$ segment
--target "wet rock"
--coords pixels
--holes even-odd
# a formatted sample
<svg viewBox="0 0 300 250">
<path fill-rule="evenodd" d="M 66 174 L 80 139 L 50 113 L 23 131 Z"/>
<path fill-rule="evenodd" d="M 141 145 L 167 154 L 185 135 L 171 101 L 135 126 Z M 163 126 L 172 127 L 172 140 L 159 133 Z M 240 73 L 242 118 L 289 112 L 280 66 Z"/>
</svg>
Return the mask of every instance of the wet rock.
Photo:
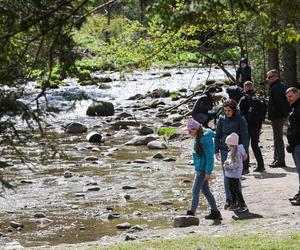
<svg viewBox="0 0 300 250">
<path fill-rule="evenodd" d="M 173 226 L 176 228 L 185 227 L 194 226 L 198 226 L 199 224 L 199 218 L 192 216 L 179 216 L 175 217 Z"/>
<path fill-rule="evenodd" d="M 86 190 L 89 191 L 98 191 L 101 189 L 98 187 L 90 187 Z"/>
<path fill-rule="evenodd" d="M 127 201 L 128 200 L 130 199 L 130 195 L 129 194 L 125 194 L 124 197 Z"/>
<path fill-rule="evenodd" d="M 92 132 L 88 134 L 86 138 L 87 138 L 87 140 L 91 143 L 100 143 L 102 140 L 102 135 L 96 132 Z"/>
<path fill-rule="evenodd" d="M 65 128 L 65 132 L 70 133 L 82 133 L 87 132 L 87 127 L 85 125 L 78 123 L 74 122 L 74 123 L 67 124 Z"/>
<path fill-rule="evenodd" d="M 160 153 L 156 153 L 153 157 L 155 159 L 164 159 L 165 157 L 162 153 L 158 152 Z"/>
<path fill-rule="evenodd" d="M 149 127 L 144 126 L 139 129 L 139 134 L 142 135 L 146 135 L 153 134 L 154 133 L 154 129 Z"/>
<path fill-rule="evenodd" d="M 136 94 L 136 95 L 129 97 L 128 100 L 140 100 L 146 98 L 141 94 Z"/>
<path fill-rule="evenodd" d="M 163 161 L 168 162 L 173 162 L 177 160 L 173 158 L 166 158 L 164 159 L 163 160 Z"/>
<path fill-rule="evenodd" d="M 130 229 L 131 228 L 131 224 L 127 222 L 119 224 L 115 227 L 118 229 L 122 229 L 122 230 L 126 229 Z"/>
<path fill-rule="evenodd" d="M 137 237 L 132 235 L 126 235 L 125 237 L 125 241 L 132 241 L 137 239 Z"/>
<path fill-rule="evenodd" d="M 134 117 L 132 115 L 126 112 L 123 112 L 119 114 L 118 117 L 119 118 L 127 118 Z"/>
<path fill-rule="evenodd" d="M 116 213 L 110 213 L 109 215 L 108 213 L 107 219 L 110 220 L 117 219 L 121 217 L 121 215 Z"/>
<path fill-rule="evenodd" d="M 167 149 L 167 148 L 166 144 L 160 141 L 152 141 L 147 144 L 147 145 L 149 149 Z"/>
<path fill-rule="evenodd" d="M 18 228 L 22 228 L 25 226 L 23 224 L 15 221 L 12 221 L 10 224 L 11 227 L 16 229 Z"/>
<path fill-rule="evenodd" d="M 132 162 L 134 163 L 141 164 L 145 164 L 150 163 L 148 161 L 139 159 L 137 159 Z"/>
<path fill-rule="evenodd" d="M 136 146 L 147 145 L 148 143 L 157 139 L 157 137 L 150 135 L 146 135 L 148 136 L 137 136 L 133 138 L 133 139 L 126 143 L 124 144 L 127 145 Z"/>
<path fill-rule="evenodd" d="M 47 216 L 43 213 L 36 213 L 35 215 L 34 213 L 34 218 L 44 218 Z"/>
<path fill-rule="evenodd" d="M 73 177 L 73 174 L 71 172 L 67 171 L 64 173 L 64 178 L 69 178 Z"/>
<path fill-rule="evenodd" d="M 88 116 L 113 116 L 115 112 L 114 107 L 114 106 L 111 102 L 97 101 L 90 105 L 87 110 L 86 113 Z"/>
<path fill-rule="evenodd" d="M 97 157 L 93 156 L 89 156 L 84 159 L 87 161 L 96 161 L 99 159 Z"/>
<path fill-rule="evenodd" d="M 133 186 L 126 185 L 121 188 L 124 190 L 128 190 L 137 189 L 137 187 Z"/>
<path fill-rule="evenodd" d="M 76 192 L 75 197 L 85 197 L 85 194 L 83 193 L 77 193 Z"/>
</svg>

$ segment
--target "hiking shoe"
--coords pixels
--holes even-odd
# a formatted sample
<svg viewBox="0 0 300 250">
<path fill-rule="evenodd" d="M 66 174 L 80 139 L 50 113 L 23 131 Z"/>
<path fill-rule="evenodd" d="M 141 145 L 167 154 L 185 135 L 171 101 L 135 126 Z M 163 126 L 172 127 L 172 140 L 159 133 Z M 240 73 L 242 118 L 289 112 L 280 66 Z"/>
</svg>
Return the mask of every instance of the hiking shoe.
<svg viewBox="0 0 300 250">
<path fill-rule="evenodd" d="M 244 205 L 239 206 L 238 211 L 240 213 L 242 213 L 248 211 L 248 207 L 244 204 Z"/>
<path fill-rule="evenodd" d="M 224 206 L 224 209 L 227 210 L 228 208 L 228 206 L 229 208 L 231 204 L 232 203 L 227 201 Z"/>
<path fill-rule="evenodd" d="M 300 199 L 300 195 L 298 192 L 294 197 L 290 198 L 289 197 L 289 201 L 294 201 L 298 199 L 299 197 Z"/>
<path fill-rule="evenodd" d="M 245 169 L 242 171 L 242 175 L 245 175 L 250 173 L 249 169 Z"/>
<path fill-rule="evenodd" d="M 239 209 L 237 205 L 236 204 L 232 204 L 226 209 L 229 211 L 235 211 Z"/>
<path fill-rule="evenodd" d="M 258 167 L 253 171 L 256 172 L 260 172 L 261 173 L 265 171 L 265 168 L 263 167 Z"/>
<path fill-rule="evenodd" d="M 287 165 L 283 162 L 275 162 L 275 163 L 270 165 L 270 168 L 285 168 L 286 166 Z"/>
<path fill-rule="evenodd" d="M 222 217 L 220 211 L 211 210 L 211 213 L 209 215 L 205 216 L 205 219 L 208 220 L 222 220 Z"/>
<path fill-rule="evenodd" d="M 186 214 L 186 215 L 195 216 L 195 213 L 193 211 L 189 210 L 188 210 Z"/>
</svg>

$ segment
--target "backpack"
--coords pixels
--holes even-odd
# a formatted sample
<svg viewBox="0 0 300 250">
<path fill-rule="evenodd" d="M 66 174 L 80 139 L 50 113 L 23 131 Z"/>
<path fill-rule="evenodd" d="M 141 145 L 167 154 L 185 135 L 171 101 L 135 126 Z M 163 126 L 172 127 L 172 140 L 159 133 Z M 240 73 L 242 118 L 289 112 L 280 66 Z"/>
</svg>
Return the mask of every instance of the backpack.
<svg viewBox="0 0 300 250">
<path fill-rule="evenodd" d="M 229 96 L 229 98 L 234 100 L 238 103 L 241 98 L 242 96 L 243 98 L 243 89 L 241 87 L 237 86 L 229 86 L 226 90 L 226 91 Z"/>
<path fill-rule="evenodd" d="M 245 117 L 248 122 L 256 123 L 261 122 L 263 122 L 265 119 L 267 111 L 267 105 L 264 99 L 257 95 L 249 96 L 250 95 L 245 95 L 245 97 L 248 101 L 249 107 L 249 109 Z"/>
</svg>

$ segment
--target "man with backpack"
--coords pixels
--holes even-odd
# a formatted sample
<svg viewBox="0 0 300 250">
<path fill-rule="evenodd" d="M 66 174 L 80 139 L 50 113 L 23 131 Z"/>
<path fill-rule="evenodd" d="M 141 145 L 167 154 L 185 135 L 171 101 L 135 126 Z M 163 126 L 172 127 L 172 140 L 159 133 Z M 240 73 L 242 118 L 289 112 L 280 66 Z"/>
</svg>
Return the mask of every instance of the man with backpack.
<svg viewBox="0 0 300 250">
<path fill-rule="evenodd" d="M 253 83 L 247 80 L 244 84 L 244 89 L 245 95 L 240 99 L 239 106 L 240 111 L 242 116 L 244 116 L 248 123 L 248 131 L 249 139 L 251 142 L 251 147 L 257 162 L 257 166 L 254 172 L 262 172 L 265 170 L 263 157 L 262 156 L 261 150 L 259 146 L 259 141 L 260 133 L 262 128 L 262 124 L 265 119 L 266 114 L 267 110 L 267 106 L 262 98 L 261 98 L 255 93 Z M 249 157 L 244 163 L 243 174 L 249 173 Z"/>
</svg>

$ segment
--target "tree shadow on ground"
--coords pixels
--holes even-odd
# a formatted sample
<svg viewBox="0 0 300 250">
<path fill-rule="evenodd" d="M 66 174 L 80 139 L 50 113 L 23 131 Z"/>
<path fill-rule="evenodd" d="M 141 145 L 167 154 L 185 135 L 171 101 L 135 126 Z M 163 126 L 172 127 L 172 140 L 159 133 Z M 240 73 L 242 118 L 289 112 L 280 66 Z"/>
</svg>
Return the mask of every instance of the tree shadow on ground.
<svg viewBox="0 0 300 250">
<path fill-rule="evenodd" d="M 285 173 L 272 173 L 264 172 L 260 174 L 256 174 L 253 176 L 257 179 L 261 179 L 276 178 L 282 178 L 287 176 L 287 174 Z"/>
<path fill-rule="evenodd" d="M 259 214 L 252 213 L 249 211 L 245 211 L 247 212 L 240 213 L 236 211 L 234 211 L 235 215 L 232 216 L 232 219 L 235 220 L 245 220 L 254 219 L 263 218 L 263 216 Z"/>
</svg>

